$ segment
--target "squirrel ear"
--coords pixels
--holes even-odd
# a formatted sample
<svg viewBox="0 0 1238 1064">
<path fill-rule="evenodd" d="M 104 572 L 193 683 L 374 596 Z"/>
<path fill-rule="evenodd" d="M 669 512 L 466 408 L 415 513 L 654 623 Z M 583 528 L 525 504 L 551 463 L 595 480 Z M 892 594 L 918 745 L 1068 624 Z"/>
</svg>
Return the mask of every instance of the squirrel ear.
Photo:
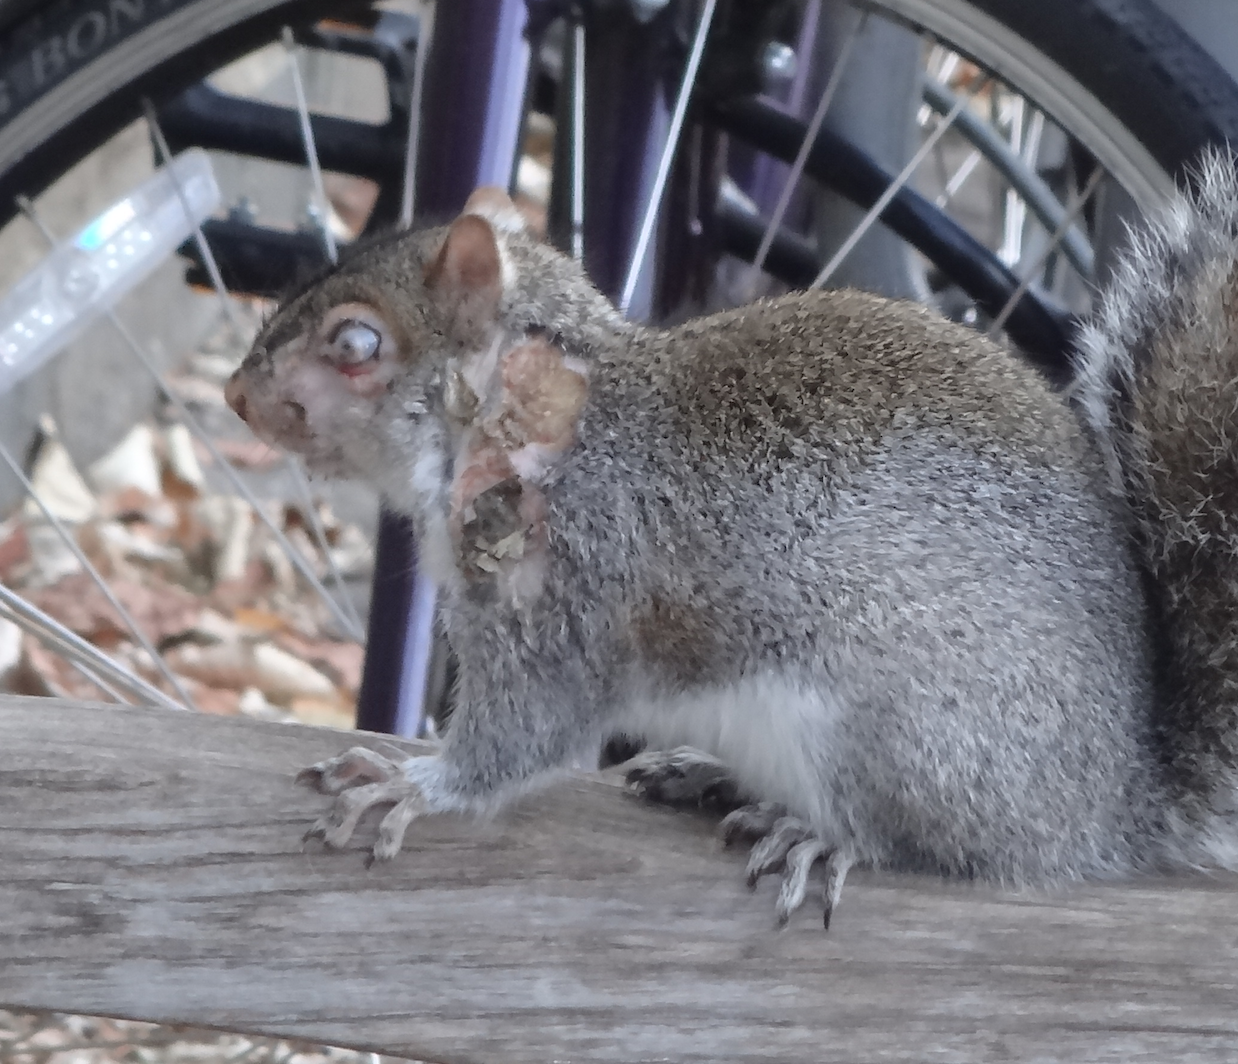
<svg viewBox="0 0 1238 1064">
<path fill-rule="evenodd" d="M 424 273 L 426 286 L 452 319 L 461 340 L 485 334 L 496 319 L 503 288 L 503 261 L 494 230 L 490 222 L 475 214 L 463 214 L 453 222 L 439 251 Z"/>
<path fill-rule="evenodd" d="M 492 223 L 496 229 L 505 232 L 523 232 L 526 228 L 525 218 L 505 191 L 497 186 L 483 186 L 473 192 L 466 203 L 462 213 L 466 215 L 475 215 L 486 219 Z"/>
</svg>

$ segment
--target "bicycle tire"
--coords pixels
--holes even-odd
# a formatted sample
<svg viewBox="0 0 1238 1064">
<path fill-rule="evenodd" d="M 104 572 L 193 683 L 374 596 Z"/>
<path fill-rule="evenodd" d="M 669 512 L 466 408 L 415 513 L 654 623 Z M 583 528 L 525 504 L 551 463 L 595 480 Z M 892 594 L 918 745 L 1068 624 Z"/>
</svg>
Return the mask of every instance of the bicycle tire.
<svg viewBox="0 0 1238 1064">
<path fill-rule="evenodd" d="M 1206 144 L 1238 143 L 1238 89 L 1212 57 L 1148 0 L 1044 0 L 1033 6 L 1018 0 L 881 0 L 866 5 L 939 37 L 1022 90 L 1090 148 L 1144 210 L 1164 198 L 1176 177 Z M 14 215 L 16 194 L 33 195 L 137 114 L 142 95 L 167 96 L 271 35 L 284 21 L 308 21 L 317 12 L 358 5 L 324 0 L 57 0 L 0 31 L 0 225 Z"/>
<path fill-rule="evenodd" d="M 16 213 L 15 196 L 36 194 L 72 165 L 140 115 L 142 97 L 166 98 L 263 42 L 276 38 L 282 24 L 304 24 L 329 11 L 352 10 L 368 6 L 345 0 L 121 0 L 57 0 L 0 33 L 0 225 Z"/>
<path fill-rule="evenodd" d="M 1187 33 L 1148 0 L 1053 0 L 1041 5 L 1024 5 L 1015 0 L 855 0 L 853 6 L 940 42 L 948 50 L 967 57 L 1011 87 L 1079 141 L 1143 213 L 1153 210 L 1171 195 L 1175 183 L 1192 180 L 1190 167 L 1207 145 L 1238 145 L 1238 85 Z M 911 188 L 903 188 L 880 214 L 888 230 L 917 249 L 983 313 L 997 314 L 1017 288 L 1016 273 Z M 798 154 L 808 125 L 742 84 L 732 88 L 716 77 L 699 101 L 704 122 L 751 149 L 788 163 Z M 864 152 L 822 128 L 809 155 L 806 175 L 861 209 L 868 210 L 895 178 Z M 1068 308 L 1042 304 L 1031 289 L 1004 321 L 1010 338 L 1057 380 L 1069 379 L 1071 337 L 1076 319 Z M 719 215 L 719 239 L 725 250 L 741 258 L 750 257 L 764 228 L 759 217 L 734 210 Z M 794 288 L 815 277 L 820 265 L 784 246 L 779 262 L 766 262 L 766 271 Z M 743 39 L 751 29 L 744 15 L 727 30 Z M 914 214 L 926 227 L 918 240 L 907 223 Z M 784 242 L 795 235 L 784 229 L 777 238 Z"/>
<path fill-rule="evenodd" d="M 866 5 L 935 35 L 1016 87 L 1085 144 L 1145 212 L 1161 201 L 1206 145 L 1238 145 L 1238 87 L 1219 63 L 1150 0 L 999 0 L 882 0 Z"/>
</svg>

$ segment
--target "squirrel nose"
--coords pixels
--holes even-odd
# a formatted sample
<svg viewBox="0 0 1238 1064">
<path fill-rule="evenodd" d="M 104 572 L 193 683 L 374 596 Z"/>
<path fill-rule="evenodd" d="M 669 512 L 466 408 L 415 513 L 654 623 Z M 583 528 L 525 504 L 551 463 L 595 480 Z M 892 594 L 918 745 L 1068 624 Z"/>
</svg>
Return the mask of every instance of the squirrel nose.
<svg viewBox="0 0 1238 1064">
<path fill-rule="evenodd" d="M 243 421 L 247 421 L 248 404 L 240 378 L 239 370 L 231 376 L 225 386 L 224 394 L 226 402 Z"/>
</svg>

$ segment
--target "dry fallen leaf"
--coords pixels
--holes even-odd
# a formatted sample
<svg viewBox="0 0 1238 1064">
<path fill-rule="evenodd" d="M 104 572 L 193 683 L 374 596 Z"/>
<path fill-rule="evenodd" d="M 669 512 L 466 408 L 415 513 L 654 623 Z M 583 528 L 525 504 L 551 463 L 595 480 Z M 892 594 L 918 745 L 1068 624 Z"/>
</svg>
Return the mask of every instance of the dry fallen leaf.
<svg viewBox="0 0 1238 1064">
<path fill-rule="evenodd" d="M 4 688 L 11 673 L 18 665 L 21 659 L 22 649 L 22 629 L 12 622 L 0 616 L 0 689 Z"/>
<path fill-rule="evenodd" d="M 339 173 L 330 173 L 323 176 L 324 188 L 332 208 L 346 228 L 350 237 L 355 237 L 364 227 L 377 199 L 378 187 L 376 183 L 367 179 Z"/>
<path fill-rule="evenodd" d="M 0 526 L 0 581 L 10 583 L 14 581 L 16 570 L 30 559 L 30 551 L 26 527 L 24 523 L 15 520 Z"/>
<path fill-rule="evenodd" d="M 348 729 L 355 726 L 355 709 L 352 701 L 338 698 L 324 699 L 302 696 L 292 700 L 289 708 L 299 721 L 304 723 L 341 729 Z"/>
<path fill-rule="evenodd" d="M 90 519 L 98 511 L 95 496 L 82 478 L 68 452 L 54 435 L 43 440 L 29 475 L 35 492 L 49 511 L 62 522 L 79 523 Z M 42 520 L 42 511 L 32 498 L 27 497 L 23 504 L 23 512 L 30 520 Z M 48 423 L 45 430 L 54 432 L 54 426 Z"/>
<path fill-rule="evenodd" d="M 169 649 L 166 658 L 173 669 L 209 686 L 238 689 L 256 688 L 271 702 L 287 706 L 294 698 L 305 697 L 333 700 L 337 697 L 334 683 L 312 666 L 273 644 L 234 640 L 205 646 L 186 643 Z"/>
<path fill-rule="evenodd" d="M 364 648 L 356 642 L 307 637 L 292 630 L 284 630 L 275 637 L 276 643 L 297 657 L 310 663 L 331 678 L 336 685 L 354 694 L 359 690 L 364 657 Z"/>
<path fill-rule="evenodd" d="M 287 627 L 287 619 L 280 614 L 261 608 L 242 606 L 233 611 L 233 620 L 239 625 L 254 632 L 263 633 L 279 632 Z"/>
<path fill-rule="evenodd" d="M 193 510 L 210 536 L 213 544 L 210 576 L 215 583 L 240 579 L 246 573 L 255 520 L 253 509 L 245 500 L 231 496 L 209 496 L 200 500 Z"/>
<path fill-rule="evenodd" d="M 251 560 L 247 565 L 244 574 L 237 580 L 221 582 L 212 588 L 204 601 L 215 609 L 226 615 L 232 615 L 237 609 L 256 602 L 262 602 L 275 586 L 268 567 L 260 560 Z"/>
<path fill-rule="evenodd" d="M 98 493 L 117 492 L 127 488 L 135 488 L 149 496 L 157 496 L 160 492 L 160 475 L 154 433 L 146 424 L 138 424 L 109 452 L 92 464 L 87 471 L 88 478 Z"/>
<path fill-rule="evenodd" d="M 27 544 L 30 554 L 30 581 L 37 585 L 54 584 L 67 577 L 82 572 L 82 564 L 59 529 L 37 518 L 28 523 L 26 529 Z M 70 534 L 74 534 L 71 526 L 61 525 Z"/>
<path fill-rule="evenodd" d="M 65 577 L 52 586 L 28 591 L 27 596 L 33 603 L 79 635 L 98 645 L 115 645 L 119 640 L 128 636 L 128 631 L 100 589 L 86 573 L 79 573 Z M 201 608 L 198 598 L 182 588 L 164 581 L 150 587 L 122 578 L 109 582 L 111 591 L 130 614 L 143 633 L 156 645 L 192 628 Z"/>
<path fill-rule="evenodd" d="M 178 501 L 191 501 L 201 496 L 205 487 L 205 478 L 194 448 L 194 439 L 185 425 L 176 422 L 165 431 L 165 459 L 162 471 L 161 483 L 165 495 Z"/>
<path fill-rule="evenodd" d="M 200 711 L 216 715 L 237 715 L 240 711 L 239 706 L 241 691 L 224 687 L 213 687 L 187 679 L 187 687 L 195 705 Z"/>
<path fill-rule="evenodd" d="M 179 516 L 177 506 L 168 499 L 150 494 L 138 488 L 130 486 L 117 491 L 105 493 L 99 497 L 100 515 L 103 519 L 116 520 L 128 525 L 140 523 L 149 525 L 169 532 L 177 527 Z"/>
</svg>

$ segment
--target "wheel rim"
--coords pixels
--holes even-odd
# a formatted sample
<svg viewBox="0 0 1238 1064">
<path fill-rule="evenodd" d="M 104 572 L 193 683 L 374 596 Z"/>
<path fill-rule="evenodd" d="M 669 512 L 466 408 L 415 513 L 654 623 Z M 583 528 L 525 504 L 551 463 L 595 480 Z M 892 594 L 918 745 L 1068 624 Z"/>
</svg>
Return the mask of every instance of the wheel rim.
<svg viewBox="0 0 1238 1064">
<path fill-rule="evenodd" d="M 1030 99 L 1093 152 L 1109 174 L 1128 192 L 1142 211 L 1152 211 L 1174 191 L 1173 179 L 1149 152 L 1087 89 L 1041 52 L 1028 50 L 1026 43 L 1006 27 L 964 0 L 866 0 L 866 5 L 888 13 L 943 40 L 947 46 L 966 53 Z"/>
</svg>

